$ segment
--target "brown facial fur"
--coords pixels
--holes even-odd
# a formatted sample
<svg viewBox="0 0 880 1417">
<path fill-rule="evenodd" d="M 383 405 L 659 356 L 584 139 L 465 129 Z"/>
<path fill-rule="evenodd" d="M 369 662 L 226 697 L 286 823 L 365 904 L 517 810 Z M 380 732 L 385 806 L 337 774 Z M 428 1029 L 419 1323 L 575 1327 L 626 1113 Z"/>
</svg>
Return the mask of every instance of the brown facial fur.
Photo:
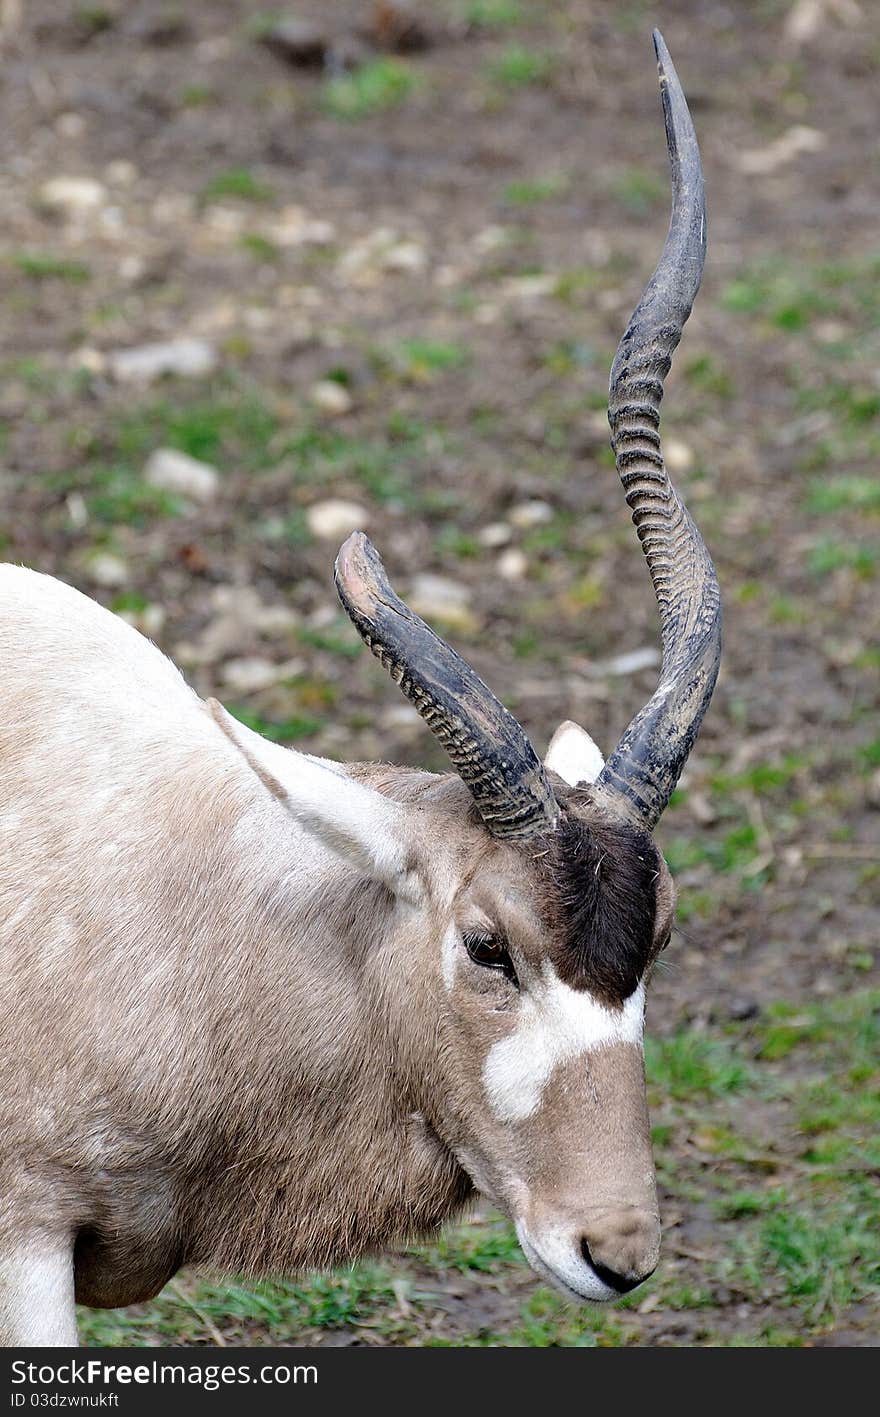
<svg viewBox="0 0 880 1417">
<path fill-rule="evenodd" d="M 664 866 L 650 836 L 627 824 L 610 820 L 595 809 L 588 790 L 570 791 L 557 832 L 547 840 L 546 852 L 538 857 L 542 886 L 541 895 L 548 923 L 548 950 L 560 977 L 573 988 L 588 990 L 610 1005 L 618 1005 L 630 996 L 645 972 L 657 948 L 658 883 Z"/>
</svg>

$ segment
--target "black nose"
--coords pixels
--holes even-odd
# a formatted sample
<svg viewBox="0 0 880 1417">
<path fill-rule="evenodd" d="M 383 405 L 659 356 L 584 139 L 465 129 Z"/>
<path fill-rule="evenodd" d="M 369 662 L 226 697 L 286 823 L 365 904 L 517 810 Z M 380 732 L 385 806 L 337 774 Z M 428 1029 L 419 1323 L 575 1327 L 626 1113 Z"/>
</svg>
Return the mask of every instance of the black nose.
<svg viewBox="0 0 880 1417">
<path fill-rule="evenodd" d="M 580 1241 L 583 1257 L 596 1274 L 599 1279 L 619 1294 L 623 1295 L 633 1290 L 646 1280 L 654 1271 L 654 1267 L 646 1273 L 634 1278 L 630 1278 L 620 1274 L 606 1266 L 595 1261 L 591 1254 L 586 1239 Z"/>
</svg>

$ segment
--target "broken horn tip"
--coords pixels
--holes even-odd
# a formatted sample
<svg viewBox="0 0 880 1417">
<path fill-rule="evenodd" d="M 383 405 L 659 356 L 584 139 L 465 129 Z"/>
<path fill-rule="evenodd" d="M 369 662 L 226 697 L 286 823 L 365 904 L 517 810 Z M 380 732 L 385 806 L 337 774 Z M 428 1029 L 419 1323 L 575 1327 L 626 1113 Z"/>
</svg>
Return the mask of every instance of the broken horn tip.
<svg viewBox="0 0 880 1417">
<path fill-rule="evenodd" d="M 365 543 L 369 544 L 365 532 L 359 530 L 355 530 L 350 533 L 343 543 L 338 554 L 340 558 L 353 552 Z"/>
<path fill-rule="evenodd" d="M 659 73 L 661 82 L 669 77 L 669 70 L 672 69 L 674 75 L 671 57 L 667 46 L 659 29 L 653 29 L 652 36 Z"/>
<path fill-rule="evenodd" d="M 378 556 L 373 546 L 365 532 L 359 530 L 351 533 L 341 546 L 336 559 L 335 568 L 338 574 L 346 576 L 352 571 L 356 569 L 357 564 L 372 559 L 378 560 Z"/>
</svg>

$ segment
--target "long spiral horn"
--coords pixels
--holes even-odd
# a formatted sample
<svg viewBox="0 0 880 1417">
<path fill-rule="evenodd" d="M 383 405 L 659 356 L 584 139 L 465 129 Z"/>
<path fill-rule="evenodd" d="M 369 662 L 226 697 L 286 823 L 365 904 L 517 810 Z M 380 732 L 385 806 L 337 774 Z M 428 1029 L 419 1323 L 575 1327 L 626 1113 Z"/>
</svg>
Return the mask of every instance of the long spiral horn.
<svg viewBox="0 0 880 1417">
<path fill-rule="evenodd" d="M 687 104 L 663 38 L 655 29 L 654 34 L 672 178 L 673 200 L 669 231 L 660 261 L 638 304 L 621 341 L 611 370 L 608 413 L 617 467 L 649 567 L 660 612 L 663 652 L 660 682 L 653 696 L 628 726 L 595 783 L 596 794 L 620 814 L 651 831 L 664 810 L 693 745 L 716 683 L 721 651 L 721 613 L 719 588 L 712 560 L 686 506 L 670 482 L 663 461 L 659 433 L 659 411 L 664 381 L 702 279 L 706 239 L 704 183 L 697 141 Z"/>
</svg>

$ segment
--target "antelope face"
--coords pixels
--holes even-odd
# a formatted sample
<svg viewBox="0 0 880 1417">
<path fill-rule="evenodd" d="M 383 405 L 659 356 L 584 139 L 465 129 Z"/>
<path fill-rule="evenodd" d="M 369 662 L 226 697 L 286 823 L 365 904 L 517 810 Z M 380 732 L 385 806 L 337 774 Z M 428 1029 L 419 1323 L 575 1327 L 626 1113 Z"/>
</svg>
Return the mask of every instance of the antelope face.
<svg viewBox="0 0 880 1417">
<path fill-rule="evenodd" d="M 499 847 L 490 853 L 458 900 L 442 945 L 443 1029 L 446 1055 L 454 1060 L 440 1129 L 479 1188 L 513 1219 L 524 1253 L 534 1268 L 573 1297 L 600 1301 L 617 1298 L 645 1279 L 657 1265 L 660 1235 L 643 1070 L 642 1039 L 646 977 L 670 930 L 673 895 L 668 871 L 648 836 L 623 825 L 608 825 L 590 808 L 588 793 L 568 794 L 560 827 L 543 848 Z"/>
</svg>

